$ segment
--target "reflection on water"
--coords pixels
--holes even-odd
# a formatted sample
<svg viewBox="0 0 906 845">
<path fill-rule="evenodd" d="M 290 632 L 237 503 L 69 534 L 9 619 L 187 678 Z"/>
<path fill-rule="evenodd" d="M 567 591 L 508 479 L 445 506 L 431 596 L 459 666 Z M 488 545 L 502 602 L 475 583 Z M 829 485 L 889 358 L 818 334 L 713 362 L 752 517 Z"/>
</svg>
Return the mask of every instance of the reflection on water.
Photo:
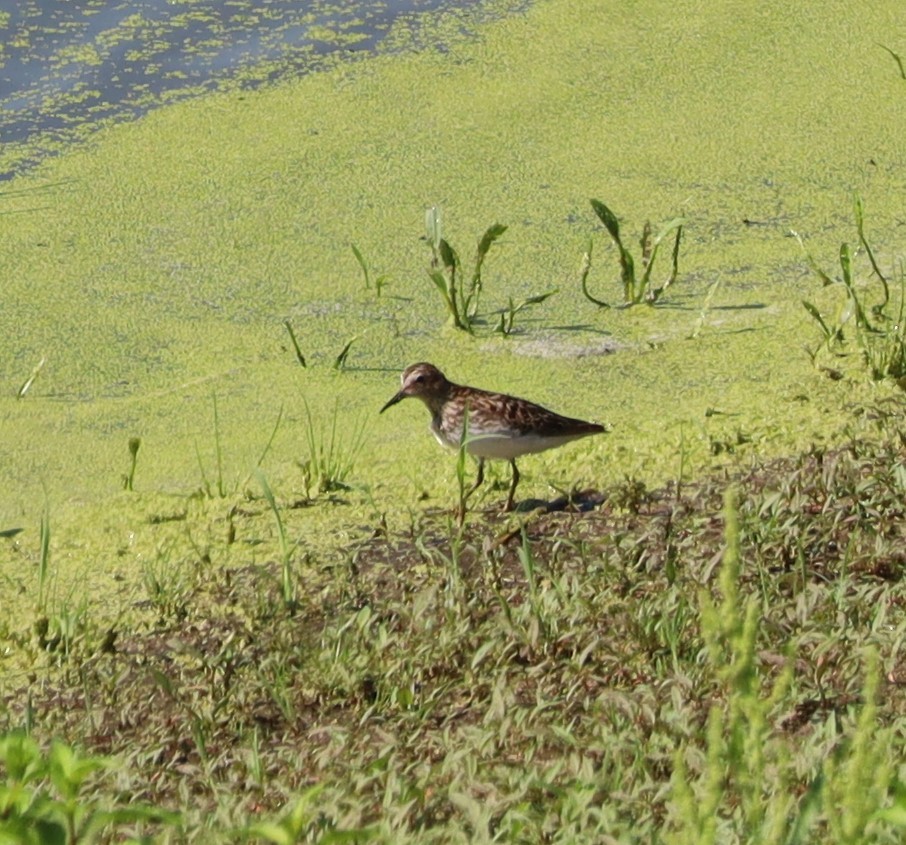
<svg viewBox="0 0 906 845">
<path fill-rule="evenodd" d="M 162 0 L 19 0 L 0 4 L 0 140 L 6 144 L 29 140 L 67 137 L 72 128 L 118 116 L 134 116 L 167 99 L 204 90 L 231 78 L 248 87 L 287 73 L 300 73 L 322 66 L 329 57 L 374 49 L 397 24 L 424 12 L 445 8 L 477 6 L 479 0 L 361 0 Z M 46 141 L 37 147 L 52 148 Z"/>
</svg>

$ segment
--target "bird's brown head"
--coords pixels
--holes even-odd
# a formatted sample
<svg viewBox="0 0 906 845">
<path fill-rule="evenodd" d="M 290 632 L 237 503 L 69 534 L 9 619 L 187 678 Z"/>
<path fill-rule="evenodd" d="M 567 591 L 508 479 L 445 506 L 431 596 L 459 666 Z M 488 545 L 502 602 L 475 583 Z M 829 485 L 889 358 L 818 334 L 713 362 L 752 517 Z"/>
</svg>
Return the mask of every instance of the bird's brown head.
<svg viewBox="0 0 906 845">
<path fill-rule="evenodd" d="M 431 407 L 432 401 L 442 401 L 449 389 L 452 385 L 438 368 L 429 363 L 416 363 L 406 368 L 401 375 L 401 389 L 382 407 L 380 414 L 407 397 L 419 397 Z"/>
</svg>

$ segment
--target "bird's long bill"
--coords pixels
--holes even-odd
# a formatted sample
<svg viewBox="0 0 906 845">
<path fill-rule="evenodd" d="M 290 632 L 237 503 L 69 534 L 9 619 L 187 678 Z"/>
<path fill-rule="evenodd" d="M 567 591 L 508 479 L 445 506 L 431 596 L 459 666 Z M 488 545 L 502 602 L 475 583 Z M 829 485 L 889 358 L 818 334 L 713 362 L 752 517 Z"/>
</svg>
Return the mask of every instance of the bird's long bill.
<svg viewBox="0 0 906 845">
<path fill-rule="evenodd" d="M 400 391 L 385 404 L 381 409 L 379 413 L 383 413 L 387 409 L 401 401 L 406 395 L 401 391 Z"/>
</svg>

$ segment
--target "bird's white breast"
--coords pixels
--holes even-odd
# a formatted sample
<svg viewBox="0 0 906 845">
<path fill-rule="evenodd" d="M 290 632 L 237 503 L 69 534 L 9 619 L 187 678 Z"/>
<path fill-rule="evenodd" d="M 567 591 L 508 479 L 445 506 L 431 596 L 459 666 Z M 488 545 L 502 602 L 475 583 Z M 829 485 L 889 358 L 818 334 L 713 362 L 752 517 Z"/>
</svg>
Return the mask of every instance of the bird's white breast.
<svg viewBox="0 0 906 845">
<path fill-rule="evenodd" d="M 529 433 L 523 434 L 512 434 L 493 432 L 484 434 L 476 432 L 468 435 L 465 450 L 475 458 L 509 460 L 528 454 L 536 453 L 557 447 L 587 435 L 581 434 L 550 436 L 541 436 Z M 440 444 L 450 449 L 459 449 L 461 440 L 461 430 L 459 436 L 448 437 L 439 427 L 432 425 L 432 432 Z"/>
</svg>

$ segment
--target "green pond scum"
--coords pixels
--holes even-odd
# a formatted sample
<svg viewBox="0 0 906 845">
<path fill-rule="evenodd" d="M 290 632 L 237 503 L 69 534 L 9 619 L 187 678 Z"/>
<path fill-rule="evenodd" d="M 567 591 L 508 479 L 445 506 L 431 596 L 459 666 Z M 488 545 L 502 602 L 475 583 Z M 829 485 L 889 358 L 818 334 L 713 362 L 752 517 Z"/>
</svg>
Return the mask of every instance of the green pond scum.
<svg viewBox="0 0 906 845">
<path fill-rule="evenodd" d="M 454 18 L 455 10 L 447 0 L 395 0 L 391 3 L 272 0 L 122 0 L 88 0 L 76 4 L 65 0 L 22 0 L 10 11 L 0 12 L 0 72 L 5 83 L 0 95 L 0 134 L 4 138 L 6 169 L 0 172 L 0 180 L 94 130 L 103 122 L 141 114 L 160 104 L 220 88 L 252 89 L 274 79 L 319 70 L 374 53 L 428 45 L 441 50 L 450 34 L 462 37 L 464 30 L 509 10 L 506 5 L 484 6 L 471 0 L 456 5 L 466 13 L 460 31 L 423 26 L 443 13 Z"/>
<path fill-rule="evenodd" d="M 494 3 L 421 21 L 413 43 L 401 24 L 374 55 L 248 90 L 234 84 L 192 98 L 177 97 L 130 122 L 107 121 L 54 148 L 55 155 L 0 186 L 0 532 L 0 567 L 5 605 L 34 606 L 43 514 L 50 524 L 47 602 L 84 601 L 114 621 L 147 595 L 148 583 L 188 558 L 213 566 L 280 560 L 277 524 L 314 580 L 328 576 L 327 561 L 380 525 L 403 531 L 425 508 L 452 508 L 456 500 L 455 454 L 438 451 L 421 406 L 377 416 L 407 363 L 429 359 L 458 382 L 508 392 L 611 427 L 608 436 L 524 460 L 521 496 L 550 500 L 558 489 L 607 489 L 635 478 L 649 486 L 837 441 L 871 403 L 902 400 L 896 384 L 871 381 L 853 355 L 821 370 L 804 350 L 820 341 L 802 298 L 825 310 L 839 300 L 819 287 L 791 230 L 798 232 L 817 261 L 832 268 L 842 240 L 854 242 L 853 193 L 863 198 L 866 234 L 884 267 L 895 268 L 901 254 L 906 147 L 906 87 L 889 52 L 906 50 L 906 25 L 900 2 L 727 3 L 542 0 L 527 7 Z M 582 260 L 591 239 L 595 253 L 586 284 L 601 300 L 620 301 L 618 254 L 589 202 L 604 201 L 630 233 L 680 217 L 684 222 L 678 277 L 654 306 L 600 309 L 582 295 Z M 453 329 L 429 274 L 431 250 L 423 238 L 425 210 L 441 207 L 446 235 L 469 266 L 477 240 L 492 222 L 508 227 L 484 261 L 480 307 L 472 335 Z M 324 491 L 311 477 L 313 437 L 354 451 L 341 485 Z M 554 289 L 558 292 L 514 317 L 511 332 L 494 332 L 508 306 Z M 13 143 L 0 150 L 0 170 L 47 151 Z M 276 523 L 257 474 L 261 473 L 284 515 Z M 353 244 L 383 286 L 367 286 Z M 479 509 L 500 499 L 492 488 L 475 505 Z M 242 72 L 270 78 L 266 66 Z"/>
</svg>

